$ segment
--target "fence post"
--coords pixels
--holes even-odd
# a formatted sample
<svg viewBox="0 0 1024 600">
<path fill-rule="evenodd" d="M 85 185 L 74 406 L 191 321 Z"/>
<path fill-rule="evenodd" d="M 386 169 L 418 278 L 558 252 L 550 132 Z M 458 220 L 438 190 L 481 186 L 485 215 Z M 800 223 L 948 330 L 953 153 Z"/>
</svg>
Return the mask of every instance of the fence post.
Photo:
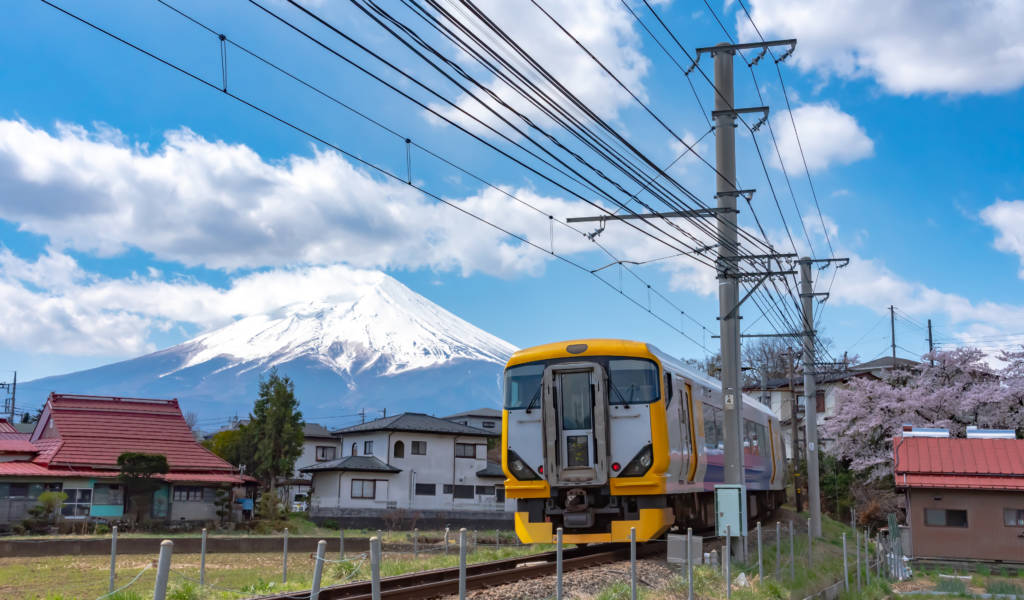
<svg viewBox="0 0 1024 600">
<path fill-rule="evenodd" d="M 449 549 L 449 538 L 450 526 L 446 526 L 444 534 L 444 551 L 447 556 Z"/>
<path fill-rule="evenodd" d="M 112 593 L 115 587 L 116 565 L 118 528 L 115 524 L 112 528 L 110 570 L 108 593 Z"/>
<path fill-rule="evenodd" d="M 812 523 L 811 518 L 807 518 L 808 534 L 808 567 L 810 570 L 813 566 L 813 532 L 811 524 Z"/>
<path fill-rule="evenodd" d="M 726 590 L 726 598 L 727 600 L 731 599 L 731 584 L 730 580 L 731 576 L 731 525 L 726 525 L 726 531 L 725 548 L 722 556 L 724 571 L 724 575 Z"/>
<path fill-rule="evenodd" d="M 790 552 L 790 579 L 791 581 L 795 579 L 795 552 L 793 520 L 789 520 L 789 530 Z"/>
<path fill-rule="evenodd" d="M 692 526 L 687 531 L 687 570 L 688 592 L 688 600 L 693 600 L 693 572 L 692 549 Z"/>
<path fill-rule="evenodd" d="M 781 571 L 781 547 L 782 543 L 781 532 L 781 523 L 776 520 L 776 545 L 775 568 L 775 579 L 780 581 Z"/>
<path fill-rule="evenodd" d="M 501 537 L 501 533 L 500 529 L 496 529 L 496 550 L 500 550 Z"/>
<path fill-rule="evenodd" d="M 763 561 L 762 552 L 763 548 L 762 541 L 762 532 L 761 523 L 759 520 L 756 525 L 757 549 L 758 571 L 759 582 L 763 581 L 764 577 L 763 568 Z"/>
<path fill-rule="evenodd" d="M 166 600 L 166 594 L 171 560 L 173 548 L 173 542 L 170 540 L 163 540 L 160 545 L 158 564 L 153 596 L 153 600 Z"/>
<path fill-rule="evenodd" d="M 459 600 L 465 600 L 466 596 L 466 547 L 467 543 L 466 534 L 467 530 L 464 527 L 459 530 Z"/>
<path fill-rule="evenodd" d="M 318 600 L 320 590 L 322 574 L 326 551 L 326 540 L 320 540 L 317 545 L 316 558 L 314 567 L 313 580 L 309 600 Z"/>
<path fill-rule="evenodd" d="M 631 580 L 631 600 L 637 600 L 637 579 L 636 556 L 636 528 L 631 526 L 630 533 L 630 558 L 631 564 L 630 568 Z"/>
<path fill-rule="evenodd" d="M 844 591 L 849 593 L 849 581 L 848 566 L 847 551 L 846 534 L 844 531 L 842 534 L 843 564 L 844 582 Z"/>
<path fill-rule="evenodd" d="M 288 550 L 288 528 L 284 528 L 283 537 L 283 559 L 282 582 L 285 583 L 287 582 L 287 572 Z"/>
<path fill-rule="evenodd" d="M 558 526 L 556 533 L 556 600 L 562 600 L 563 592 L 563 528 Z"/>
<path fill-rule="evenodd" d="M 418 528 L 414 528 L 413 533 L 413 547 L 414 559 L 418 559 Z"/>
<path fill-rule="evenodd" d="M 863 537 L 865 550 L 865 569 L 866 585 L 870 587 L 871 573 L 871 569 L 869 537 L 869 531 L 866 529 Z"/>
<path fill-rule="evenodd" d="M 201 551 L 199 584 L 201 588 L 205 586 L 205 567 L 206 561 L 207 539 L 208 532 L 206 528 L 203 528 L 201 534 Z"/>
<path fill-rule="evenodd" d="M 381 545 L 382 553 L 383 551 L 383 531 L 379 529 L 377 531 L 377 537 L 379 538 Z"/>
<path fill-rule="evenodd" d="M 856 581 L 857 591 L 861 591 L 861 572 L 860 549 L 860 543 L 859 532 L 855 527 L 854 531 L 855 535 L 855 549 Z"/>
<path fill-rule="evenodd" d="M 343 526 L 339 529 L 339 558 L 344 561 L 345 548 L 344 531 Z"/>
<path fill-rule="evenodd" d="M 472 533 L 473 533 L 472 538 L 472 548 L 474 552 L 477 550 L 478 542 L 478 534 L 477 530 L 474 529 Z"/>
<path fill-rule="evenodd" d="M 381 550 L 379 537 L 374 537 L 370 539 L 371 583 L 371 596 L 372 600 L 380 600 L 381 596 L 380 575 Z"/>
</svg>

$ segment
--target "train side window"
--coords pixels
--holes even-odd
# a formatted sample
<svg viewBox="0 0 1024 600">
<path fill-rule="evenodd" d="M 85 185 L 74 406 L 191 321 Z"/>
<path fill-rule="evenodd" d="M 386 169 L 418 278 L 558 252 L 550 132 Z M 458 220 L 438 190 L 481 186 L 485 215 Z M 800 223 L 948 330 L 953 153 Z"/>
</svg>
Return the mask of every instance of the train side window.
<svg viewBox="0 0 1024 600">
<path fill-rule="evenodd" d="M 707 404 L 703 404 L 704 429 L 705 437 L 705 447 L 711 449 L 718 448 L 719 437 L 718 422 L 722 419 L 715 414 L 719 411 L 715 408 Z"/>
<path fill-rule="evenodd" d="M 666 410 L 671 403 L 673 396 L 673 389 L 672 374 L 668 372 L 665 372 L 665 386 Z"/>
</svg>

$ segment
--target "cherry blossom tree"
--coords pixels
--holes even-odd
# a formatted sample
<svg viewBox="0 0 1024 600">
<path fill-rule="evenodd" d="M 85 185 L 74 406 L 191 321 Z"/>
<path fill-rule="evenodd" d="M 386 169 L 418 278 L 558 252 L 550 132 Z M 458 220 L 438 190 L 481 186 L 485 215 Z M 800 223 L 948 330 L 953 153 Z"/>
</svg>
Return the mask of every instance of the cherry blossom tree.
<svg viewBox="0 0 1024 600">
<path fill-rule="evenodd" d="M 953 436 L 964 437 L 967 426 L 1024 430 L 1024 350 L 1003 352 L 996 359 L 1005 366 L 995 369 L 986 364 L 984 352 L 973 348 L 959 348 L 926 356 L 918 369 L 897 369 L 883 379 L 854 378 L 837 394 L 835 415 L 826 422 L 822 429 L 824 436 L 833 440 L 829 448 L 830 453 L 849 462 L 850 468 L 872 481 L 892 473 L 892 440 L 904 423 L 918 427 L 946 427 Z"/>
</svg>

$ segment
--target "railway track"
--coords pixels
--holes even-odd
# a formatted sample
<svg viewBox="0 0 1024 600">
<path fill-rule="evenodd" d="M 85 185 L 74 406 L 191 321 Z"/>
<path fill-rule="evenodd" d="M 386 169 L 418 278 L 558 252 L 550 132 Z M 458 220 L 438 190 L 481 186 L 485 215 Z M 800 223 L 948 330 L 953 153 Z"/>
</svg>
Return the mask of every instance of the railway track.
<svg viewBox="0 0 1024 600">
<path fill-rule="evenodd" d="M 481 589 L 556 573 L 555 551 L 519 557 L 466 565 L 466 590 Z M 457 594 L 459 570 L 457 566 L 383 578 L 380 582 L 381 599 L 410 600 L 433 598 Z M 563 550 L 563 572 L 571 571 L 629 559 L 629 544 L 601 544 Z M 320 600 L 371 600 L 371 582 L 364 581 L 322 588 L 319 595 Z M 649 556 L 665 550 L 663 542 L 649 542 L 637 545 L 637 557 Z M 301 597 L 302 593 L 292 592 L 284 595 L 262 597 L 261 600 L 283 600 Z"/>
</svg>

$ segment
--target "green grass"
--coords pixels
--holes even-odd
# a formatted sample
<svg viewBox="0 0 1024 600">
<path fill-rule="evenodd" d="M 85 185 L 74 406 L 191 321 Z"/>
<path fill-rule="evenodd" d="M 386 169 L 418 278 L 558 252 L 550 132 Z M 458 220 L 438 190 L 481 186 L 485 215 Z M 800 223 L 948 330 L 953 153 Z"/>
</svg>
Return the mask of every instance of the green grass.
<svg viewBox="0 0 1024 600">
<path fill-rule="evenodd" d="M 986 592 L 992 594 L 1020 595 L 1024 594 L 1020 586 L 1012 582 L 999 580 L 991 580 L 986 583 L 985 588 Z"/>
<path fill-rule="evenodd" d="M 172 571 L 168 594 L 169 600 L 237 600 L 240 596 L 307 590 L 311 587 L 314 561 L 308 553 L 292 553 L 289 557 L 287 584 L 281 584 L 282 558 L 281 553 L 241 554 L 213 554 L 207 556 L 206 589 L 200 589 L 196 581 L 199 576 L 199 554 L 180 554 L 172 556 Z M 57 600 L 92 600 L 107 592 L 109 561 L 107 556 L 60 556 L 46 558 L 32 557 L 0 559 L 0 598 L 15 598 Z M 409 554 L 385 552 L 381 572 L 385 576 L 458 565 L 457 547 L 453 545 L 451 554 L 423 553 L 418 560 Z M 355 552 L 347 555 L 351 562 L 327 564 L 323 575 L 323 586 L 369 579 L 369 563 Z M 473 563 L 525 555 L 550 550 L 550 545 L 524 546 L 509 546 L 498 549 L 483 548 L 468 555 L 468 562 Z M 124 586 L 156 556 L 126 556 L 119 558 L 116 586 Z M 146 600 L 151 598 L 156 570 L 150 566 L 136 583 L 126 590 L 119 600 Z M 337 553 L 331 553 L 327 560 L 337 560 Z M 245 591 L 242 595 L 224 589 Z"/>
<path fill-rule="evenodd" d="M 935 590 L 941 592 L 963 595 L 967 593 L 967 587 L 964 581 L 957 579 L 940 578 L 936 584 Z"/>
</svg>

